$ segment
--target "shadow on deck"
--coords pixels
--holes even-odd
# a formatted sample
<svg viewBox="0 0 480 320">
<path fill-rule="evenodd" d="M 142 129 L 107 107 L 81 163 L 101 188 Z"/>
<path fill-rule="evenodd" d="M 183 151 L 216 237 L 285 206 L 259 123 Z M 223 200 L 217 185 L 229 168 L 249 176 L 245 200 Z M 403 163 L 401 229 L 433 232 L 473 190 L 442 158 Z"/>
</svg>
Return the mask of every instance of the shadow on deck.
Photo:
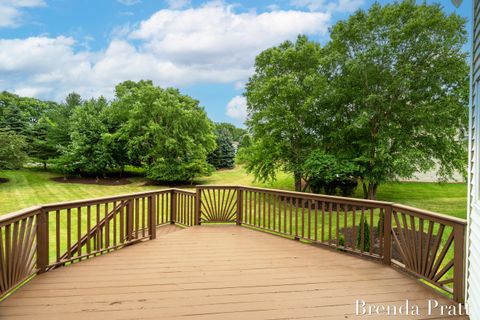
<svg viewBox="0 0 480 320">
<path fill-rule="evenodd" d="M 102 256 L 48 272 L 36 277 L 0 304 L 0 319 L 209 319 L 335 319 L 390 318 L 384 315 L 367 317 L 356 315 L 356 300 L 364 300 L 368 305 L 404 306 L 408 298 L 410 306 L 419 305 L 420 316 L 393 317 L 396 319 L 450 319 L 440 314 L 440 308 L 435 309 L 433 315 L 428 315 L 428 299 L 435 299 L 441 304 L 451 305 L 452 301 L 424 286 L 416 280 L 388 266 L 345 254 L 234 225 L 203 225 L 184 229 L 168 225 L 157 229 L 157 238 Z"/>
</svg>

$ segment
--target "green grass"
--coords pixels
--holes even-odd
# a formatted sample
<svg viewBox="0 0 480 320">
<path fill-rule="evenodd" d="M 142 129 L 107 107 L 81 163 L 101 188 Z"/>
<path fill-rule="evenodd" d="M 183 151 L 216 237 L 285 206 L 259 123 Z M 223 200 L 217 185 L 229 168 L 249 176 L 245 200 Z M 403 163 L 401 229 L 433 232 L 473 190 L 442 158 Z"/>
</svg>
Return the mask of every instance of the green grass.
<svg viewBox="0 0 480 320">
<path fill-rule="evenodd" d="M 378 196 L 378 200 L 384 200 L 415 207 L 466 219 L 467 211 L 467 184 L 463 183 L 445 183 L 441 184 L 437 183 L 401 182 L 389 183 L 379 186 Z M 357 190 L 356 196 L 361 196 L 360 190 Z"/>
<path fill-rule="evenodd" d="M 19 171 L 0 171 L 0 178 L 8 178 L 9 182 L 0 184 L 0 215 L 35 205 L 79 199 L 85 199 L 165 188 L 161 186 L 145 186 L 145 181 L 140 177 L 131 178 L 132 184 L 120 186 L 109 186 L 59 183 L 51 180 L 52 176 L 57 178 L 58 174 L 31 169 L 26 169 Z M 466 218 L 467 192 L 467 185 L 459 183 L 449 184 L 406 182 L 385 183 L 379 187 L 378 200 L 390 201 L 416 207 L 462 218 Z M 199 178 L 196 184 L 228 184 L 251 185 L 269 188 L 292 190 L 293 186 L 293 180 L 291 176 L 281 172 L 275 182 L 265 183 L 256 183 L 251 175 L 247 174 L 241 166 L 231 170 L 221 170 L 208 177 Z M 354 196 L 360 198 L 362 197 L 362 191 L 359 187 Z"/>
<path fill-rule="evenodd" d="M 0 183 L 0 214 L 8 213 L 32 206 L 56 202 L 81 199 L 96 198 L 106 196 L 136 192 L 149 190 L 162 187 L 152 186 L 143 186 L 144 181 L 138 178 L 134 178 L 132 184 L 120 186 L 110 186 L 79 184 L 61 183 L 53 181 L 50 179 L 58 176 L 57 174 L 29 169 L 18 171 L 0 171 L 0 177 L 10 179 L 7 183 Z"/>
</svg>

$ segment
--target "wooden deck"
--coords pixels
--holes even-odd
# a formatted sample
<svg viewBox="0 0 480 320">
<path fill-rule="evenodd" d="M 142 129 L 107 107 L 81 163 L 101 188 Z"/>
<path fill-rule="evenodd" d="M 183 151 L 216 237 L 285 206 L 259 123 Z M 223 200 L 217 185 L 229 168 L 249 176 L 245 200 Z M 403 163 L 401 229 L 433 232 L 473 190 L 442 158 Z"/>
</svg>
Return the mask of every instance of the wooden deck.
<svg viewBox="0 0 480 320">
<path fill-rule="evenodd" d="M 355 299 L 362 299 L 371 304 L 403 305 L 408 298 L 411 304 L 421 305 L 422 316 L 394 317 L 394 319 L 425 319 L 427 300 L 434 299 L 447 304 L 451 302 L 407 276 L 389 267 L 368 260 L 241 227 L 226 225 L 203 225 L 180 230 L 175 225 L 158 229 L 157 239 L 134 245 L 115 252 L 43 274 L 34 279 L 0 304 L 0 319 L 209 319 L 335 319 L 390 318 L 385 316 L 363 317 L 355 315 Z M 434 319 L 449 319 L 452 317 L 439 317 L 437 312 Z"/>
</svg>

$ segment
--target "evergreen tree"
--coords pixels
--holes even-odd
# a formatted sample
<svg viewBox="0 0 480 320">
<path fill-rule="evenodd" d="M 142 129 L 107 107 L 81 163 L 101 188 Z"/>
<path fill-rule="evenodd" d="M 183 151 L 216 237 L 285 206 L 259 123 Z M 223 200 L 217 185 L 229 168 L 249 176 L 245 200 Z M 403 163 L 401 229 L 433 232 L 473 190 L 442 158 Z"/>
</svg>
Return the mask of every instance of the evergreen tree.
<svg viewBox="0 0 480 320">
<path fill-rule="evenodd" d="M 235 165 L 235 149 L 232 142 L 232 138 L 229 131 L 221 128 L 220 130 L 216 129 L 217 138 L 216 140 L 217 144 L 217 148 L 213 152 L 209 154 L 207 160 L 212 165 L 217 169 L 226 168 L 233 168 Z"/>
</svg>

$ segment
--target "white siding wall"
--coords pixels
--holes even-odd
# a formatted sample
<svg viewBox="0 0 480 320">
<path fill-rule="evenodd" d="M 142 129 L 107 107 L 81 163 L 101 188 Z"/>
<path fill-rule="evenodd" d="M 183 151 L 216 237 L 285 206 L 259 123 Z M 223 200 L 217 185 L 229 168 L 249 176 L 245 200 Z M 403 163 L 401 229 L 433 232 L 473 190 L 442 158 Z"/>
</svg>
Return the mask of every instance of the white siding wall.
<svg viewBox="0 0 480 320">
<path fill-rule="evenodd" d="M 479 91 L 478 93 L 480 78 L 480 0 L 474 0 L 472 5 L 474 14 L 473 29 L 473 45 L 471 86 L 470 121 L 469 170 L 469 219 L 467 246 L 468 263 L 467 282 L 467 303 L 471 320 L 480 320 L 480 198 L 479 194 L 480 176 L 479 158 L 480 150 L 478 142 L 479 140 L 479 121 L 480 117 L 479 108 Z"/>
</svg>

